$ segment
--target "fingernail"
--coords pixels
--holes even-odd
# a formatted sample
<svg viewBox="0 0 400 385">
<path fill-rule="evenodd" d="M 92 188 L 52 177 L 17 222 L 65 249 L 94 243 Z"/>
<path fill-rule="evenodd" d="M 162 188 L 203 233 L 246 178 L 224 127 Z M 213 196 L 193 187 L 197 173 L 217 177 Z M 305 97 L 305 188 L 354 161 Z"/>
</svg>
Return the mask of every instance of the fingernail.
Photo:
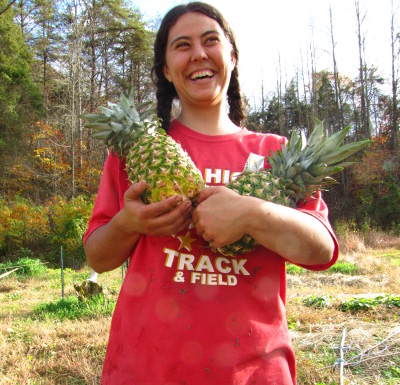
<svg viewBox="0 0 400 385">
<path fill-rule="evenodd" d="M 180 203 L 181 202 L 181 198 L 178 196 L 174 196 L 175 201 L 176 203 Z"/>
</svg>

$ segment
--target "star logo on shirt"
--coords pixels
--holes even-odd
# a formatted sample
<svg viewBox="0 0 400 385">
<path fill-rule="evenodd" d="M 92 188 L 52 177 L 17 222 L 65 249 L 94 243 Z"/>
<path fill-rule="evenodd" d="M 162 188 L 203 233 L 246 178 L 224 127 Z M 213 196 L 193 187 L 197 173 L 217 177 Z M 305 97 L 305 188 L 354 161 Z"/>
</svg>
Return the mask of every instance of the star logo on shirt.
<svg viewBox="0 0 400 385">
<path fill-rule="evenodd" d="M 192 251 L 192 247 L 191 244 L 196 240 L 193 238 L 191 238 L 191 235 L 189 230 L 184 236 L 182 235 L 176 237 L 181 241 L 179 242 L 181 242 L 178 250 L 180 250 L 184 248 L 188 251 Z"/>
</svg>

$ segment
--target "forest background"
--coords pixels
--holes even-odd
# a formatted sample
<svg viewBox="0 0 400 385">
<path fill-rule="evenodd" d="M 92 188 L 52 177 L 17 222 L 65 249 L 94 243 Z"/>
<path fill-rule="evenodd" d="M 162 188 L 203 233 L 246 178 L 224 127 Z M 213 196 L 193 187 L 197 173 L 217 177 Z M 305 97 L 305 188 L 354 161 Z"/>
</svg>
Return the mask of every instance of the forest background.
<svg viewBox="0 0 400 385">
<path fill-rule="evenodd" d="M 92 139 L 81 118 L 84 113 L 96 111 L 99 106 L 118 100 L 121 91 L 126 93 L 133 87 L 138 102 L 154 99 L 154 86 L 150 76 L 153 59 L 153 41 L 160 21 L 146 19 L 130 2 L 123 0 L 0 0 L 0 262 L 23 256 L 38 256 L 49 262 L 56 262 L 60 246 L 64 247 L 67 265 L 79 268 L 85 261 L 81 241 L 92 209 L 107 151 L 102 143 Z M 355 231 L 380 230 L 400 235 L 399 113 L 399 78 L 400 28 L 396 23 L 396 7 L 392 4 L 391 33 L 387 36 L 392 48 L 392 72 L 386 80 L 378 68 L 368 63 L 365 53 L 367 49 L 363 22 L 364 18 L 359 1 L 354 0 L 354 8 L 359 59 L 356 77 L 352 78 L 338 71 L 335 54 L 335 38 L 331 20 L 330 29 L 332 65 L 330 70 L 318 68 L 312 41 L 306 48 L 307 58 L 291 79 L 284 77 L 282 67 L 276 69 L 276 89 L 266 91 L 260 78 L 260 105 L 251 105 L 248 95 L 244 95 L 247 102 L 246 126 L 252 130 L 289 136 L 293 130 L 309 133 L 313 126 L 312 116 L 324 121 L 326 134 L 330 135 L 346 126 L 351 126 L 348 142 L 369 138 L 373 140 L 369 149 L 353 158 L 358 163 L 337 176 L 338 184 L 323 194 L 330 208 L 330 217 L 335 229 L 345 225 Z"/>
</svg>

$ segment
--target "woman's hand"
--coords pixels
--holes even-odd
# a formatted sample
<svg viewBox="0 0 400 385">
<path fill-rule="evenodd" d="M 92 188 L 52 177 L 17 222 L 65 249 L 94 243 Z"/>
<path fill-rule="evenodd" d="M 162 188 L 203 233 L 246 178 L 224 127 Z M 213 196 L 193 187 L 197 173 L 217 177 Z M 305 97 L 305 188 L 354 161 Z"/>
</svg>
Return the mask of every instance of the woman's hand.
<svg viewBox="0 0 400 385">
<path fill-rule="evenodd" d="M 112 270 L 120 266 L 131 254 L 141 235 L 146 234 L 155 236 L 170 235 L 181 231 L 190 225 L 191 219 L 192 205 L 190 201 L 181 202 L 181 198 L 177 196 L 171 197 L 163 201 L 147 205 L 141 200 L 140 195 L 144 190 L 146 186 L 146 182 L 141 182 L 131 186 L 125 193 L 124 198 L 124 208 L 119 211 L 109 222 L 93 231 L 85 243 L 85 250 L 87 259 L 89 264 L 96 272 L 100 273 Z"/>
<path fill-rule="evenodd" d="M 202 190 L 198 198 L 198 205 L 193 212 L 192 217 L 195 228 L 198 235 L 202 236 L 205 241 L 212 242 L 213 247 L 220 247 L 228 245 L 240 239 L 246 232 L 246 223 L 247 219 L 245 205 L 246 201 L 243 197 L 231 190 L 225 187 L 209 187 Z"/>
<path fill-rule="evenodd" d="M 171 235 L 181 231 L 189 226 L 191 220 L 192 204 L 189 200 L 183 202 L 179 196 L 173 196 L 163 201 L 150 204 L 144 204 L 139 195 L 146 189 L 146 182 L 142 181 L 131 186 L 124 194 L 124 207 L 121 211 L 121 220 L 123 220 L 125 228 L 128 233 L 136 233 L 157 236 Z"/>
</svg>

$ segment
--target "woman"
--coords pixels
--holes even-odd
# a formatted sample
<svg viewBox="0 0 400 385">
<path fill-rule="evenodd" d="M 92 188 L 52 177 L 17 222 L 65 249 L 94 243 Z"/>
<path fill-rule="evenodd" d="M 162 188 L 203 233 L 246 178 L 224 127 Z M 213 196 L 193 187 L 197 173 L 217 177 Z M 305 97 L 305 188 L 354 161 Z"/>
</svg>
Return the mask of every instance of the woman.
<svg viewBox="0 0 400 385">
<path fill-rule="evenodd" d="M 107 159 L 95 207 L 84 241 L 88 262 L 98 273 L 114 269 L 130 257 L 130 266 L 122 288 L 113 318 L 101 384 L 295 384 L 295 361 L 285 319 L 285 260 L 315 270 L 329 268 L 337 259 L 337 244 L 327 218 L 327 207 L 318 194 L 296 210 L 254 198 L 240 196 L 222 185 L 243 169 L 249 153 L 267 154 L 280 148 L 285 139 L 274 135 L 253 133 L 239 126 L 243 116 L 238 78 L 238 52 L 233 33 L 220 13 L 209 5 L 197 2 L 178 6 L 169 11 L 163 20 L 155 42 L 155 64 L 152 72 L 156 76 L 158 112 L 168 133 L 183 146 L 201 171 L 208 187 L 201 192 L 195 209 L 187 202 L 180 202 L 180 197 L 172 197 L 162 202 L 144 205 L 138 196 L 146 187 L 144 182 L 129 186 L 123 162 L 112 156 Z M 212 252 L 208 245 L 220 247 L 238 240 L 247 232 L 262 245 L 250 253 L 231 258 Z M 181 110 L 178 118 L 170 121 L 173 99 L 179 99 Z"/>
</svg>

